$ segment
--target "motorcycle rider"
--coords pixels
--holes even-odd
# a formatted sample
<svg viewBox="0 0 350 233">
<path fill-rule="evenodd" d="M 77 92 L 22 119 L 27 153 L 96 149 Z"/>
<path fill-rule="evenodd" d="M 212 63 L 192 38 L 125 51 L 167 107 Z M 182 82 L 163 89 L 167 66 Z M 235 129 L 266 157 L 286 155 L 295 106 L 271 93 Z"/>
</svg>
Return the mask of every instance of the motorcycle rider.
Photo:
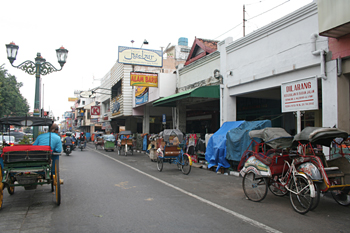
<svg viewBox="0 0 350 233">
<path fill-rule="evenodd" d="M 73 143 L 72 143 L 73 141 L 71 137 L 71 133 L 69 131 L 68 133 L 67 131 L 66 136 L 63 140 L 63 149 L 65 152 L 67 145 L 68 147 L 68 145 L 72 147 Z"/>
<path fill-rule="evenodd" d="M 79 144 L 82 142 L 84 142 L 84 149 L 86 146 L 86 138 L 84 134 L 84 132 L 81 132 L 79 139 L 78 138 Z"/>
</svg>

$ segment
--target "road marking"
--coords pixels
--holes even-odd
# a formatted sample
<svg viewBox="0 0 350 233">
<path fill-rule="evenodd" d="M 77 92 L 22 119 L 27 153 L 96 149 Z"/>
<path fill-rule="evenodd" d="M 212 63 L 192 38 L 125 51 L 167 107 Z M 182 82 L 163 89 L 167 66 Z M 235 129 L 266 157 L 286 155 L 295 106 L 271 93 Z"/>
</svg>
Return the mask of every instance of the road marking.
<svg viewBox="0 0 350 233">
<path fill-rule="evenodd" d="M 178 187 L 168 183 L 162 180 L 144 172 L 114 158 L 95 150 L 92 150 L 108 158 L 117 162 L 134 170 L 135 171 L 163 184 L 167 186 L 177 190 L 202 202 L 212 206 L 216 208 L 234 216 L 251 225 L 272 233 L 281 233 L 281 231 L 279 231 L 264 224 L 247 217 L 234 211 L 228 209 L 224 207 L 212 202 L 194 194 L 184 190 Z"/>
</svg>

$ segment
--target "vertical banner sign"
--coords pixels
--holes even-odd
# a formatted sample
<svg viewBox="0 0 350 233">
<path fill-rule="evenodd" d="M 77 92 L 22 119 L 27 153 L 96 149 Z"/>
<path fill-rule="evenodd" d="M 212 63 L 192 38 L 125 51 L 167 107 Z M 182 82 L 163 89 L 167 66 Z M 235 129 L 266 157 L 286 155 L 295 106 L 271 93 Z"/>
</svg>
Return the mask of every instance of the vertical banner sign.
<svg viewBox="0 0 350 233">
<path fill-rule="evenodd" d="M 148 102 L 149 88 L 150 87 L 145 87 L 135 86 L 135 104 L 137 105 L 141 104 L 146 103 Z"/>
<path fill-rule="evenodd" d="M 162 117 L 162 123 L 165 124 L 166 124 L 166 114 L 163 114 Z"/>
<path fill-rule="evenodd" d="M 309 78 L 281 84 L 281 88 L 282 112 L 304 111 L 307 110 L 318 110 L 318 93 L 317 78 L 313 77 Z"/>
</svg>

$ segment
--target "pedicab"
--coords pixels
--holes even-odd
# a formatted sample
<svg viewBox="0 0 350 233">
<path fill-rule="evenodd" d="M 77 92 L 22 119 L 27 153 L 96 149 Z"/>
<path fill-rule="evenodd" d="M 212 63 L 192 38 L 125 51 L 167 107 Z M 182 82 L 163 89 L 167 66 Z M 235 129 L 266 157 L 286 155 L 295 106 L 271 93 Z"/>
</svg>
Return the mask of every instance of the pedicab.
<svg viewBox="0 0 350 233">
<path fill-rule="evenodd" d="M 95 146 L 96 151 L 99 145 L 102 149 L 103 141 L 103 137 L 102 137 L 104 134 L 104 132 L 94 132 L 93 135 L 92 135 Z"/>
<path fill-rule="evenodd" d="M 176 129 L 166 129 L 158 134 L 163 138 L 164 142 L 164 147 L 161 146 L 157 151 L 157 168 L 160 173 L 163 169 L 163 165 L 165 161 L 171 164 L 176 164 L 178 169 L 182 171 L 183 174 L 187 175 L 191 172 L 192 161 L 191 156 L 183 152 L 185 143 L 179 143 L 183 141 L 183 134 L 180 130 Z"/>
<path fill-rule="evenodd" d="M 103 135 L 102 138 L 102 145 L 101 145 L 103 150 L 107 151 L 109 150 L 114 151 L 115 147 L 115 136 L 111 134 L 107 134 L 109 135 Z"/>
<path fill-rule="evenodd" d="M 18 145 L 4 147 L 1 154 L 0 159 L 0 209 L 2 208 L 3 198 L 3 191 L 6 187 L 8 192 L 12 196 L 15 192 L 15 186 L 23 186 L 25 190 L 37 189 L 37 185 L 51 184 L 51 192 L 55 190 L 56 198 L 56 204 L 60 206 L 61 200 L 61 195 L 59 171 L 59 154 L 53 153 L 50 146 L 37 146 L 20 144 Z M 53 120 L 49 118 L 33 117 L 26 116 L 22 117 L 16 117 L 0 118 L 0 125 L 11 125 L 24 127 L 29 126 L 50 126 L 53 124 Z"/>
<path fill-rule="evenodd" d="M 314 127 L 307 127 L 294 137 L 293 143 L 298 145 L 299 150 L 305 158 L 305 163 L 301 164 L 297 169 L 303 172 L 312 179 L 315 185 L 316 195 L 313 206 L 313 210 L 318 205 L 320 197 L 320 192 L 326 193 L 325 192 L 330 191 L 335 201 L 339 204 L 345 206 L 350 206 L 350 164 L 348 159 L 346 158 L 349 154 L 344 152 L 344 148 L 350 149 L 350 147 L 347 141 L 348 137 L 348 133 L 336 128 Z M 330 148 L 328 157 L 327 159 L 323 151 L 323 146 Z M 339 148 L 339 150 L 334 150 L 335 148 Z"/>
<path fill-rule="evenodd" d="M 269 127 L 259 130 L 253 130 L 249 132 L 251 143 L 243 155 L 239 164 L 238 169 L 243 178 L 242 183 L 243 190 L 246 196 L 249 200 L 257 202 L 262 200 L 266 197 L 268 188 L 275 196 L 283 196 L 290 192 L 290 201 L 294 210 L 299 213 L 304 214 L 310 210 L 315 194 L 314 186 L 312 180 L 302 172 L 295 168 L 304 162 L 303 156 L 290 150 L 292 143 L 293 137 L 282 128 L 273 127 Z"/>
<path fill-rule="evenodd" d="M 129 150 L 133 156 L 133 135 L 131 131 L 127 130 L 120 132 L 118 135 L 117 147 L 118 153 L 120 156 L 123 152 L 126 157 Z"/>
</svg>

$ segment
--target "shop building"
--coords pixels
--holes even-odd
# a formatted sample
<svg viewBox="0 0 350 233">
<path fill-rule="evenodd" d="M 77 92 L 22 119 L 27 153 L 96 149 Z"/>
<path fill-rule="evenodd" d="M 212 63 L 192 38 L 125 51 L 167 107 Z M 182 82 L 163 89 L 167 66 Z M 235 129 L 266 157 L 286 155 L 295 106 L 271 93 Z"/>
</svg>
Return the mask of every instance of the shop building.
<svg viewBox="0 0 350 233">
<path fill-rule="evenodd" d="M 318 12 L 316 3 L 312 2 L 292 13 L 246 36 L 235 41 L 230 38 L 220 42 L 218 48 L 220 52 L 220 72 L 223 77 L 222 93 L 221 124 L 226 121 L 268 119 L 272 121 L 272 125 L 285 128 L 289 133 L 294 134 L 305 127 L 310 126 L 320 126 L 329 127 L 338 126 L 340 118 L 350 116 L 341 116 L 337 105 L 340 97 L 339 86 L 341 82 L 337 75 L 337 67 L 336 60 L 332 60 L 328 45 L 328 38 L 318 35 Z M 309 97 L 308 92 L 311 86 L 305 86 L 312 82 L 313 97 Z M 289 91 L 295 91 L 294 96 L 286 99 Z M 349 92 L 349 85 L 346 91 Z"/>
</svg>

